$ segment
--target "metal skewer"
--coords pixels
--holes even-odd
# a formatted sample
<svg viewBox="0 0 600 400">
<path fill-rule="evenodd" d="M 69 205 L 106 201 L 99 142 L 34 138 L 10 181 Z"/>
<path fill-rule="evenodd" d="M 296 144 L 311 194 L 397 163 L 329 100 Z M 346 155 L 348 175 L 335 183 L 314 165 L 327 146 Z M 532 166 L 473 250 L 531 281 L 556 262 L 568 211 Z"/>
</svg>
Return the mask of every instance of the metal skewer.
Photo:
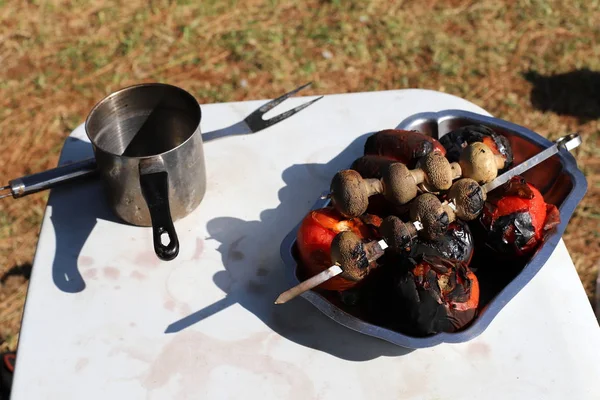
<svg viewBox="0 0 600 400">
<path fill-rule="evenodd" d="M 340 265 L 335 264 L 325 270 L 284 292 L 276 299 L 275 304 L 283 304 L 303 293 L 314 288 L 328 280 L 344 272 Z M 381 255 L 388 246 L 385 240 L 379 240 L 377 244 L 381 250 Z M 369 263 L 375 260 L 369 259 Z"/>
</svg>

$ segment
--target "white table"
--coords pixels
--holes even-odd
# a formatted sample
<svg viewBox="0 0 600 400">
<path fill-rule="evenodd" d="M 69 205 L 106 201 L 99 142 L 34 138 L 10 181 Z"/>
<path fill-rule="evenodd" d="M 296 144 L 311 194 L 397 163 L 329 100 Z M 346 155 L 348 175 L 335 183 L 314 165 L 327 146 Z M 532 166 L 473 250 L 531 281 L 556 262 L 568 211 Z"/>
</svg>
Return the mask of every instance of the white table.
<svg viewBox="0 0 600 400">
<path fill-rule="evenodd" d="M 328 96 L 288 120 L 254 135 L 230 137 L 205 144 L 209 187 L 204 201 L 193 214 L 175 224 L 182 245 L 178 259 L 161 263 L 153 253 L 151 230 L 118 223 L 108 210 L 99 181 L 52 191 L 35 256 L 19 344 L 13 399 L 318 399 L 600 399 L 600 329 L 562 240 L 543 270 L 505 307 L 482 335 L 466 344 L 446 344 L 412 352 L 344 328 L 327 318 L 301 298 L 279 307 L 272 302 L 288 286 L 279 254 L 280 242 L 328 186 L 333 174 L 361 155 L 364 138 L 370 132 L 394 126 L 413 113 L 453 108 L 487 114 L 484 110 L 462 99 L 431 91 L 405 90 Z M 203 105 L 202 130 L 206 132 L 233 125 L 265 101 Z M 93 155 L 81 125 L 66 142 L 60 163 Z M 283 108 L 293 107 L 308 99 L 299 97 L 285 102 Z"/>
</svg>

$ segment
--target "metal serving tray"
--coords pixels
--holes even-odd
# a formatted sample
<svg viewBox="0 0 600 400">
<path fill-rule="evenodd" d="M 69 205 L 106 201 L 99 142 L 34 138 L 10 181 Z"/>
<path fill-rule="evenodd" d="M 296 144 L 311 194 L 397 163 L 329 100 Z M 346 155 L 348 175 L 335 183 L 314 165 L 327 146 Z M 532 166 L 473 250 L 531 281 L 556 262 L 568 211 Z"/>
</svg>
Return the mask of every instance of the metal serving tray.
<svg viewBox="0 0 600 400">
<path fill-rule="evenodd" d="M 523 267 L 512 279 L 504 283 L 491 298 L 487 299 L 475 320 L 461 331 L 454 333 L 442 333 L 426 337 L 413 337 L 367 322 L 352 314 L 345 305 L 331 296 L 313 291 L 306 292 L 301 295 L 327 316 L 347 327 L 361 333 L 379 338 L 403 347 L 413 349 L 430 347 L 443 343 L 456 343 L 469 341 L 482 333 L 501 310 L 537 273 L 544 265 L 555 249 L 575 209 L 587 191 L 587 183 L 583 174 L 578 168 L 574 156 L 564 149 L 538 166 L 525 172 L 523 176 L 540 190 L 547 202 L 559 207 L 561 221 L 544 243 L 540 246 Z M 447 133 L 462 126 L 473 124 L 482 124 L 506 136 L 509 140 L 513 149 L 515 164 L 519 163 L 552 145 L 551 141 L 528 129 L 510 122 L 500 119 L 460 110 L 445 110 L 440 112 L 422 113 L 411 116 L 400 123 L 397 129 L 416 130 L 438 139 Z M 291 284 L 298 285 L 296 239 L 298 226 L 286 236 L 281 245 L 281 256 L 287 268 L 287 273 Z M 312 209 L 322 208 L 329 204 L 329 200 L 319 200 L 314 204 Z"/>
</svg>

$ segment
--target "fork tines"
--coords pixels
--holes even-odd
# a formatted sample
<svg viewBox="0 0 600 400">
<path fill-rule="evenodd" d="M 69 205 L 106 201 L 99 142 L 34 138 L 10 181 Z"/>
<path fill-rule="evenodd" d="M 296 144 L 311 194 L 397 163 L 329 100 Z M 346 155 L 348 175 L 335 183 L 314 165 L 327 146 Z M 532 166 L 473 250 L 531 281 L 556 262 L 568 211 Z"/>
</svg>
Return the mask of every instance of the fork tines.
<svg viewBox="0 0 600 400">
<path fill-rule="evenodd" d="M 263 105 L 247 117 L 245 121 L 253 132 L 264 129 L 286 119 L 324 97 L 324 95 L 273 117 L 266 120 L 261 117 L 265 114 L 288 98 L 299 92 L 301 90 L 311 85 L 312 81 L 293 90 Z"/>
</svg>

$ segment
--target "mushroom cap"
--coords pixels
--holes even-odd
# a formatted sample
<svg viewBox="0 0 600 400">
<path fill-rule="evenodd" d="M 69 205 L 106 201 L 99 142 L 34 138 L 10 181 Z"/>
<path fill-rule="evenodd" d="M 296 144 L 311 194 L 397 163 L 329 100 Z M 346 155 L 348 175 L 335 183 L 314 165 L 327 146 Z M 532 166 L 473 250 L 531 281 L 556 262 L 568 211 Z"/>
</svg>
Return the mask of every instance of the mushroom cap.
<svg viewBox="0 0 600 400">
<path fill-rule="evenodd" d="M 385 197 L 390 201 L 396 204 L 401 205 L 406 204 L 416 197 L 417 193 L 417 185 L 412 175 L 406 165 L 399 163 L 393 163 L 388 168 L 384 169 L 382 179 Z"/>
<path fill-rule="evenodd" d="M 440 201 L 436 196 L 430 193 L 424 193 L 415 199 L 410 208 L 410 217 L 412 221 L 419 221 L 423 224 L 422 236 L 428 239 L 434 240 L 442 236 L 447 230 L 450 222 L 449 218 Z"/>
<path fill-rule="evenodd" d="M 447 158 L 439 152 L 431 152 L 419 160 L 417 164 L 417 168 L 421 168 L 424 172 L 426 176 L 426 186 L 433 191 L 440 191 L 447 190 L 452 186 L 453 176 L 452 169 Z"/>
<path fill-rule="evenodd" d="M 380 226 L 380 231 L 390 249 L 397 252 L 403 251 L 412 241 L 412 235 L 407 225 L 399 218 L 393 215 L 390 215 L 384 219 Z"/>
<path fill-rule="evenodd" d="M 464 178 L 455 182 L 448 192 L 448 199 L 454 203 L 456 208 L 455 213 L 461 220 L 468 221 L 476 219 L 483 210 L 486 198 L 486 195 L 481 186 L 475 181 L 469 178 Z"/>
<path fill-rule="evenodd" d="M 459 162 L 462 172 L 462 176 L 465 178 L 470 178 L 481 184 L 489 182 L 497 177 L 498 171 L 496 159 L 495 155 L 489 147 L 483 143 L 479 142 L 474 142 L 467 146 L 461 154 Z"/>
<path fill-rule="evenodd" d="M 340 213 L 346 217 L 351 218 L 357 217 L 365 213 L 368 207 L 369 201 L 369 197 L 362 176 L 356 171 L 348 169 L 339 171 L 333 178 L 330 187 L 331 200 L 334 206 Z"/>
<path fill-rule="evenodd" d="M 341 265 L 343 270 L 342 276 L 347 279 L 354 281 L 358 281 L 365 277 L 369 270 L 369 262 L 367 252 L 363 243 L 359 236 L 350 231 L 343 231 L 336 235 L 331 244 L 331 256 L 332 262 Z"/>
</svg>

